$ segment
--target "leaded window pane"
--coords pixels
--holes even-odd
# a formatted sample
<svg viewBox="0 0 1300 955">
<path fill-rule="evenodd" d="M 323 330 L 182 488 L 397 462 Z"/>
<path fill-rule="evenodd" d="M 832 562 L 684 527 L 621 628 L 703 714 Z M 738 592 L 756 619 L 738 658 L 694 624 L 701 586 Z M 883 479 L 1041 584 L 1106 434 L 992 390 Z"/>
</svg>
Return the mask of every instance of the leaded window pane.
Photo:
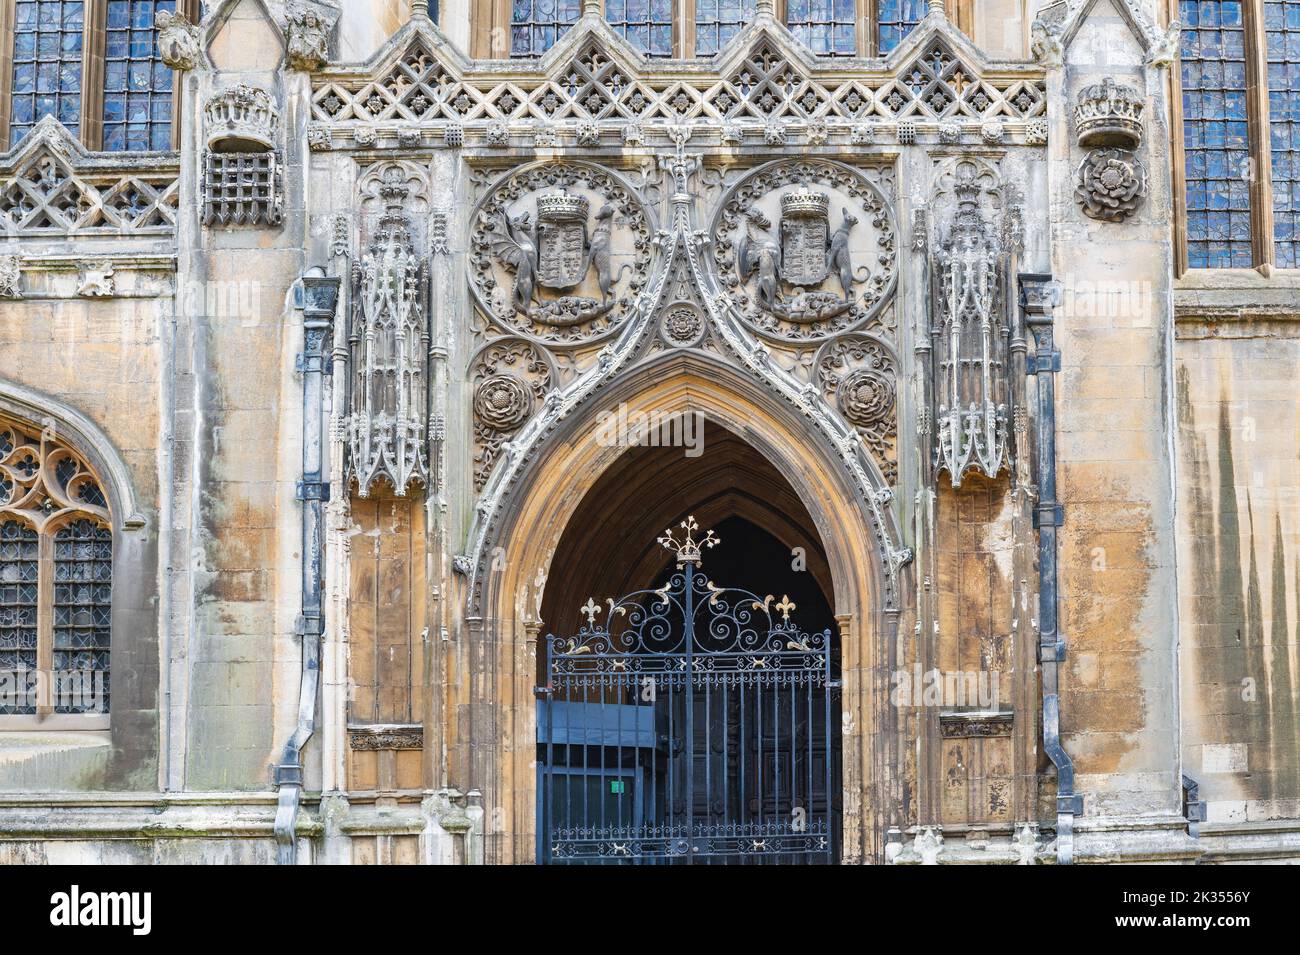
<svg viewBox="0 0 1300 955">
<path fill-rule="evenodd" d="M 85 4 L 82 0 L 20 0 L 14 7 L 14 44 L 9 141 L 12 147 L 44 116 L 51 115 L 64 124 L 74 135 L 78 133 L 81 107 L 82 58 Z"/>
<path fill-rule="evenodd" d="M 172 71 L 163 64 L 158 53 L 154 17 L 158 11 L 175 12 L 176 0 L 108 0 L 104 76 L 104 149 L 112 151 L 166 150 L 170 148 L 172 111 Z"/>
<path fill-rule="evenodd" d="M 898 46 L 927 13 L 928 7 L 927 0 L 879 0 L 877 15 L 877 35 L 879 52 L 884 56 Z"/>
<path fill-rule="evenodd" d="M 1242 3 L 1238 0 L 1181 0 L 1180 13 L 1183 23 L 1181 64 L 1183 93 L 1188 265 L 1192 268 L 1250 267 L 1254 264 L 1251 245 L 1250 187 L 1252 168 L 1249 150 Z"/>
<path fill-rule="evenodd" d="M 696 54 L 703 56 L 713 55 L 726 46 L 755 15 L 755 0 L 696 0 L 695 43 Z"/>
<path fill-rule="evenodd" d="M 55 685 L 54 710 L 62 713 L 107 712 L 111 615 L 112 538 L 109 530 L 89 520 L 79 519 L 54 534 L 53 666 Z"/>
<path fill-rule="evenodd" d="M 855 12 L 856 0 L 788 0 L 786 21 L 792 33 L 815 53 L 823 55 L 855 55 L 856 50 Z"/>
<path fill-rule="evenodd" d="M 1300 268 L 1300 0 L 1269 1 L 1264 3 L 1264 23 L 1266 40 L 1274 227 L 1275 264 L 1283 268 Z"/>
<path fill-rule="evenodd" d="M 17 520 L 7 520 L 0 524 L 0 714 L 36 713 L 35 685 L 37 665 L 37 636 L 39 539 L 35 530 Z M 13 487 L 10 481 L 10 491 L 0 487 L 0 500 L 6 500 Z"/>
<path fill-rule="evenodd" d="M 514 0 L 512 7 L 510 55 L 518 57 L 542 56 L 581 15 L 582 0 Z"/>
<path fill-rule="evenodd" d="M 673 53 L 672 29 L 674 0 L 605 0 L 605 19 L 615 31 L 623 36 L 634 46 L 651 56 L 668 57 Z"/>
</svg>

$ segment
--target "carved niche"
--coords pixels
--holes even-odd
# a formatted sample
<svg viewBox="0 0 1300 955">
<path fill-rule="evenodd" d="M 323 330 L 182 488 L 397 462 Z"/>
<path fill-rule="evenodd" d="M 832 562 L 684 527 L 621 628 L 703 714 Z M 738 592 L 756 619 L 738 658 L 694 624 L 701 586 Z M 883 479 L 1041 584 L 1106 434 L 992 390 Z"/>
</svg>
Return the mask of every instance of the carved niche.
<svg viewBox="0 0 1300 955">
<path fill-rule="evenodd" d="M 1102 221 L 1123 222 L 1138 208 L 1147 193 L 1147 176 L 1145 168 L 1135 152 L 1142 139 L 1142 114 L 1144 105 L 1136 89 L 1116 83 L 1112 77 L 1106 77 L 1103 82 L 1081 89 L 1075 112 L 1077 145 L 1088 150 L 1077 169 L 1075 198 L 1085 215 Z"/>
<path fill-rule="evenodd" d="M 892 172 L 879 168 L 855 169 L 829 160 L 781 161 L 758 168 L 739 181 L 714 218 L 714 265 L 731 305 L 751 329 L 765 337 L 786 341 L 818 340 L 846 330 L 883 326 L 882 314 L 889 305 L 898 276 L 894 217 L 886 192 L 892 190 Z"/>
<path fill-rule="evenodd" d="M 411 484 L 429 485 L 426 420 L 428 415 L 427 366 L 430 338 L 427 317 L 428 283 L 426 256 L 417 241 L 424 237 L 414 231 L 412 217 L 428 206 L 423 174 L 412 164 L 396 162 L 371 167 L 361 178 L 364 251 L 353 267 L 353 310 L 349 335 L 351 379 L 346 436 L 347 443 L 346 476 L 361 497 L 367 497 L 377 481 L 387 481 L 397 495 L 404 495 Z"/>
<path fill-rule="evenodd" d="M 624 324 L 648 278 L 652 256 L 652 232 L 647 213 L 632 190 L 609 171 L 584 163 L 555 163 L 517 171 L 496 184 L 480 204 L 470 239 L 471 285 L 480 308 L 503 330 L 554 345 L 582 344 L 606 337 Z"/>
<path fill-rule="evenodd" d="M 549 354 L 528 340 L 516 337 L 507 337 L 490 342 L 481 349 L 471 363 L 471 378 L 474 418 L 474 481 L 476 491 L 482 491 L 504 443 L 529 420 L 555 385 L 557 376 Z"/>
<path fill-rule="evenodd" d="M 932 347 L 936 470 L 948 472 L 953 486 L 959 488 L 966 473 L 976 470 L 994 478 L 1007 463 L 1009 329 L 1006 318 L 1005 271 L 1009 240 L 1000 180 L 995 169 L 978 159 L 958 159 L 941 166 L 935 203 L 936 237 L 931 244 L 933 289 L 929 335 Z"/>
</svg>

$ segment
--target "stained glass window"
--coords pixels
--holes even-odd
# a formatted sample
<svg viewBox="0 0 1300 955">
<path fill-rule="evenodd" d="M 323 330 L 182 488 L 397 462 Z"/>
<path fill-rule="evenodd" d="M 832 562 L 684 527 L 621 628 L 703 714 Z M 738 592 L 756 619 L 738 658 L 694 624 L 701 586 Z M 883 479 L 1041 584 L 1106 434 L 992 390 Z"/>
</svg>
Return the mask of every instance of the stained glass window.
<svg viewBox="0 0 1300 955">
<path fill-rule="evenodd" d="M 903 40 L 927 13 L 928 5 L 927 0 L 879 0 L 877 20 L 877 35 L 879 52 L 883 55 L 887 54 L 900 44 Z"/>
<path fill-rule="evenodd" d="M 1252 267 L 1250 192 L 1252 165 L 1249 153 L 1243 15 L 1241 0 L 1181 0 L 1180 11 L 1183 24 L 1181 71 L 1183 93 L 1188 265 L 1192 268 Z"/>
<path fill-rule="evenodd" d="M 715 54 L 728 44 L 755 15 L 755 0 L 696 0 L 695 49 L 697 55 L 708 56 Z"/>
<path fill-rule="evenodd" d="M 111 0 L 108 4 L 104 78 L 103 146 L 105 150 L 164 150 L 170 148 L 172 111 L 172 72 L 158 56 L 154 18 L 157 11 L 175 12 L 176 0 Z"/>
<path fill-rule="evenodd" d="M 786 21 L 792 33 L 815 53 L 826 55 L 852 55 L 856 54 L 855 0 L 787 0 L 787 12 Z"/>
<path fill-rule="evenodd" d="M 0 714 L 36 713 L 34 686 L 37 664 L 37 626 L 39 541 L 37 533 L 30 527 L 16 520 L 7 520 L 0 524 L 0 689 Z M 0 499 L 7 498 L 13 491 L 13 482 L 0 476 Z"/>
<path fill-rule="evenodd" d="M 12 147 L 44 116 L 52 115 L 76 135 L 80 125 L 84 15 L 85 3 L 80 0 L 20 0 L 14 7 L 14 47 L 9 142 Z"/>
<path fill-rule="evenodd" d="M 110 660 L 113 544 L 108 506 L 103 488 L 82 457 L 60 442 L 54 428 L 39 429 L 14 421 L 0 419 L 0 714 L 107 713 Z"/>
<path fill-rule="evenodd" d="M 1267 59 L 1269 119 L 1274 226 L 1275 265 L 1284 268 L 1300 268 L 1300 0 L 1266 0 L 1264 7 L 1264 25 Z"/>
<path fill-rule="evenodd" d="M 56 691 L 54 708 L 56 712 L 102 712 L 107 710 L 110 639 L 112 538 L 109 530 L 86 519 L 79 519 L 54 534 L 54 594 L 53 667 Z"/>
<path fill-rule="evenodd" d="M 581 15 L 582 0 L 513 0 L 511 24 L 511 55 L 523 57 L 543 55 Z"/>
<path fill-rule="evenodd" d="M 634 46 L 652 56 L 671 56 L 673 52 L 673 40 L 672 31 L 674 0 L 605 0 L 605 19 L 615 31 L 622 35 Z"/>
</svg>

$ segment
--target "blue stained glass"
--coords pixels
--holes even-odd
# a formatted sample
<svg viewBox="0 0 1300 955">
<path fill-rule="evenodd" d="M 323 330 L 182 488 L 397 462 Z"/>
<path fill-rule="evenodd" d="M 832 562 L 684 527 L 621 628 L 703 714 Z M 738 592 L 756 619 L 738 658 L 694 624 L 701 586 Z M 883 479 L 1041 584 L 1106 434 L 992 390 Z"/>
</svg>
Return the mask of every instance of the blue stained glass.
<svg viewBox="0 0 1300 955">
<path fill-rule="evenodd" d="M 153 148 L 156 141 L 170 143 L 171 103 L 172 90 L 171 71 L 162 62 L 156 48 L 156 39 L 153 23 L 158 11 L 175 11 L 175 0 L 112 0 L 109 5 L 107 21 L 104 110 L 104 149 L 116 151 L 138 151 Z M 166 113 L 156 111 L 153 104 L 166 102 Z M 130 119 L 132 126 L 122 128 L 123 121 Z"/>
<path fill-rule="evenodd" d="M 16 144 L 43 116 L 51 115 L 66 125 L 74 135 L 79 131 L 82 36 L 84 0 L 41 0 L 41 2 L 21 2 L 15 5 L 14 30 L 14 62 L 11 77 L 12 87 L 9 144 Z"/>
<path fill-rule="evenodd" d="M 720 51 L 755 15 L 755 0 L 696 0 L 696 34 L 695 38 L 696 54 L 700 56 L 710 56 Z"/>
<path fill-rule="evenodd" d="M 1181 0 L 1180 13 L 1183 24 L 1182 47 L 1183 107 L 1188 263 L 1191 268 L 1251 267 L 1252 263 L 1249 186 L 1251 168 L 1246 147 L 1247 125 L 1244 46 L 1241 0 Z"/>
<path fill-rule="evenodd" d="M 884 55 L 896 48 L 926 14 L 928 7 L 927 0 L 881 0 L 878 8 L 877 25 L 877 39 L 879 52 Z"/>
<path fill-rule="evenodd" d="M 511 45 L 510 52 L 511 57 L 537 57 L 543 55 L 581 14 L 581 0 L 515 0 L 512 9 Z"/>
<path fill-rule="evenodd" d="M 670 57 L 673 53 L 672 31 L 673 11 L 673 0 L 607 0 L 605 7 L 605 17 L 610 26 L 634 46 L 651 56 L 658 57 Z"/>
<path fill-rule="evenodd" d="M 856 55 L 855 12 L 855 0 L 788 0 L 786 12 L 786 22 L 791 32 L 815 54 L 839 56 Z"/>
<path fill-rule="evenodd" d="M 1265 40 L 1266 48 L 1271 166 L 1274 206 L 1274 251 L 1276 264 L 1283 268 L 1300 268 L 1300 239 L 1296 236 L 1293 198 L 1300 195 L 1300 156 L 1297 151 L 1300 146 L 1300 0 L 1279 0 L 1265 3 Z"/>
</svg>

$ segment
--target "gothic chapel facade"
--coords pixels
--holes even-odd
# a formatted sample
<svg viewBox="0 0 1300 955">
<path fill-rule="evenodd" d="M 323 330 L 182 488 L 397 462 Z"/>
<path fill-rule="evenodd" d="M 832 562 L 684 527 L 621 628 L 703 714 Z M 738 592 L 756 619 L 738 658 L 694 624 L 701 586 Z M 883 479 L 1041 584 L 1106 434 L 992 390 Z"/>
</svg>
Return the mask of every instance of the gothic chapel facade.
<svg viewBox="0 0 1300 955">
<path fill-rule="evenodd" d="M 1300 862 L 1300 267 L 1300 0 L 264 0 L 0 0 L 0 861 L 412 864 Z"/>
</svg>

